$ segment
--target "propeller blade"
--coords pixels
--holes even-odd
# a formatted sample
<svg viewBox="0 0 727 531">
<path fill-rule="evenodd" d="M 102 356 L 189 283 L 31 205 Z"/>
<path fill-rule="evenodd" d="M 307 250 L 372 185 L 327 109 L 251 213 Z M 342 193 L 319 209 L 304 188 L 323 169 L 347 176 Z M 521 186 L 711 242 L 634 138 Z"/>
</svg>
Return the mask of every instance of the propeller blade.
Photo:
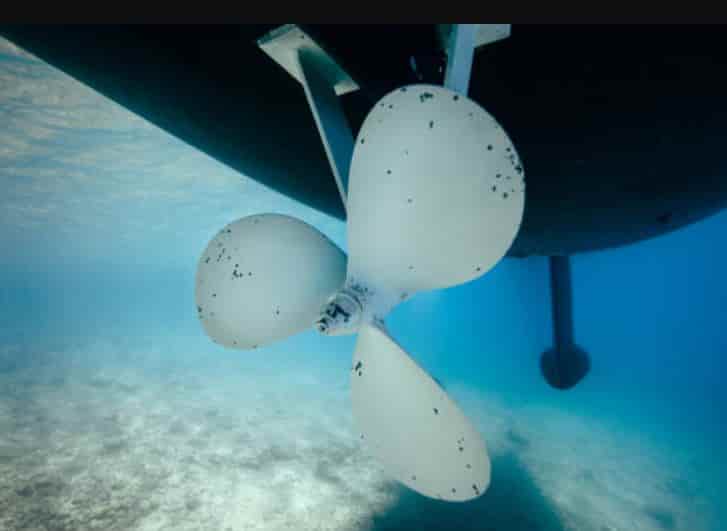
<svg viewBox="0 0 727 531">
<path fill-rule="evenodd" d="M 384 289 L 410 292 L 453 286 L 479 277 L 496 264 L 508 250 L 519 228 L 524 208 L 524 172 L 516 150 L 505 132 L 490 114 L 472 100 L 440 86 L 415 84 L 387 94 L 367 116 L 357 138 L 350 171 L 347 211 L 348 217 L 349 277 L 361 277 Z"/>
<path fill-rule="evenodd" d="M 302 331 L 311 326 L 318 316 L 321 306 L 344 282 L 347 257 L 335 244 L 313 227 L 295 218 L 276 214 L 264 214 L 242 218 L 226 226 L 210 242 L 199 260 L 196 278 L 196 302 L 199 317 L 206 333 L 215 341 L 229 348 L 248 349 L 267 344 Z"/>
<path fill-rule="evenodd" d="M 386 332 L 376 326 L 364 325 L 360 331 L 354 355 L 351 381 L 353 417 L 362 439 L 395 479 L 423 495 L 449 501 L 466 501 L 479 496 L 487 489 L 490 481 L 490 463 L 485 444 L 480 435 L 449 396 Z"/>
</svg>

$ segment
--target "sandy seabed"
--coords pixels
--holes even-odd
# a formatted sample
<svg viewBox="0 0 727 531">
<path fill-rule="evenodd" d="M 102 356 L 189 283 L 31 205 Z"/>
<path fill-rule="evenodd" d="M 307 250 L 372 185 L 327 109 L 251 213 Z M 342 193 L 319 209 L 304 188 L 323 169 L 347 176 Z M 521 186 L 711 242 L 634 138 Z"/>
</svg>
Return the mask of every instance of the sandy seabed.
<svg viewBox="0 0 727 531">
<path fill-rule="evenodd" d="M 35 353 L 16 347 L 0 347 L 0 529 L 57 530 L 357 530 L 362 529 L 647 531 L 716 529 L 712 493 L 700 483 L 700 472 L 688 457 L 648 443 L 636 433 L 608 428 L 594 419 L 540 406 L 508 407 L 497 397 L 451 383 L 447 388 L 484 433 L 493 462 L 492 483 L 484 496 L 470 502 L 453 504 L 424 498 L 392 481 L 356 437 L 350 413 L 347 366 L 340 361 L 314 364 L 305 356 L 256 358 L 244 352 L 212 360 L 192 355 L 171 355 L 152 349 L 129 352 L 107 343 L 90 349 Z"/>
</svg>

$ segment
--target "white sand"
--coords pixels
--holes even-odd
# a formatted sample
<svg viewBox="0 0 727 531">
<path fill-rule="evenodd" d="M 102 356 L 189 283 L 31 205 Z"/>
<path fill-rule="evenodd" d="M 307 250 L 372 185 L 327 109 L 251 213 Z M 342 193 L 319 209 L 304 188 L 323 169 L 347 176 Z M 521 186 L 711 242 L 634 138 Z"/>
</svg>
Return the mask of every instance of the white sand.
<svg viewBox="0 0 727 531">
<path fill-rule="evenodd" d="M 159 530 L 346 529 L 395 528 L 407 510 L 402 504 L 417 503 L 414 513 L 432 529 L 440 529 L 449 509 L 419 498 L 390 481 L 356 440 L 349 409 L 347 360 L 333 360 L 326 366 L 310 365 L 302 355 L 289 359 L 263 354 L 236 354 L 215 358 L 181 354 L 170 357 L 155 351 L 116 352 L 113 345 L 69 353 L 47 353 L 28 366 L 0 372 L 0 529 L 98 529 Z M 639 438 L 639 434 L 614 430 L 591 419 L 537 406 L 515 409 L 469 388 L 449 385 L 450 391 L 481 428 L 493 456 L 493 492 L 512 457 L 523 467 L 522 475 L 506 486 L 513 492 L 496 493 L 452 509 L 474 528 L 489 528 L 476 517 L 496 518 L 502 500 L 513 499 L 514 510 L 538 529 L 542 507 L 518 506 L 526 482 L 563 528 L 582 531 L 682 529 L 692 531 L 715 529 L 708 491 L 700 486 L 699 473 L 686 458 Z M 524 527 L 505 512 L 494 529 L 519 529 Z M 199 370 L 201 362 L 215 367 Z"/>
</svg>

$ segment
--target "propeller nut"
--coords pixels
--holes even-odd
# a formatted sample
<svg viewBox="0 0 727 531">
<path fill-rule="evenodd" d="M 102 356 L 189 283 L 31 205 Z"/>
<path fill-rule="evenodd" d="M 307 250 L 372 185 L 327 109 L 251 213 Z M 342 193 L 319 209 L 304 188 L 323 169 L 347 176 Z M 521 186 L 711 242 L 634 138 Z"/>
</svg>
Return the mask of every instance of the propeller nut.
<svg viewBox="0 0 727 531">
<path fill-rule="evenodd" d="M 330 298 L 322 310 L 319 318 L 316 322 L 315 327 L 320 333 L 328 335 L 345 335 L 357 333 L 360 324 L 362 311 L 362 305 L 354 293 L 344 290 L 338 292 Z"/>
</svg>

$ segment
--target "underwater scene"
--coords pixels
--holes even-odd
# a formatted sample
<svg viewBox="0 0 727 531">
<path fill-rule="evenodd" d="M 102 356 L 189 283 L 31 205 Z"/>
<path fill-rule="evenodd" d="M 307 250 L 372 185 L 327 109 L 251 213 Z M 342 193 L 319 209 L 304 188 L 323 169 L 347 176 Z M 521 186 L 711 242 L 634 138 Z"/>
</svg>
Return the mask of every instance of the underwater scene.
<svg viewBox="0 0 727 531">
<path fill-rule="evenodd" d="M 540 373 L 539 355 L 553 344 L 547 257 L 505 258 L 481 278 L 448 289 L 422 292 L 396 306 L 385 322 L 391 335 L 448 392 L 483 437 L 491 460 L 491 481 L 483 495 L 458 504 L 424 496 L 395 481 L 357 433 L 352 415 L 351 384 L 355 335 L 325 336 L 313 329 L 250 351 L 231 350 L 212 341 L 201 325 L 195 298 L 195 277 L 200 256 L 221 228 L 247 215 L 274 213 L 294 216 L 315 227 L 345 251 L 347 247 L 345 224 L 239 174 L 10 43 L 0 38 L 0 514 L 1 530 L 431 530 L 718 531 L 726 528 L 727 428 L 725 424 L 727 353 L 727 210 L 662 236 L 617 248 L 572 257 L 573 305 L 576 341 L 591 354 L 591 372 L 574 388 L 565 392 L 549 387 Z M 413 452 L 424 442 L 413 437 L 402 441 Z"/>
</svg>

